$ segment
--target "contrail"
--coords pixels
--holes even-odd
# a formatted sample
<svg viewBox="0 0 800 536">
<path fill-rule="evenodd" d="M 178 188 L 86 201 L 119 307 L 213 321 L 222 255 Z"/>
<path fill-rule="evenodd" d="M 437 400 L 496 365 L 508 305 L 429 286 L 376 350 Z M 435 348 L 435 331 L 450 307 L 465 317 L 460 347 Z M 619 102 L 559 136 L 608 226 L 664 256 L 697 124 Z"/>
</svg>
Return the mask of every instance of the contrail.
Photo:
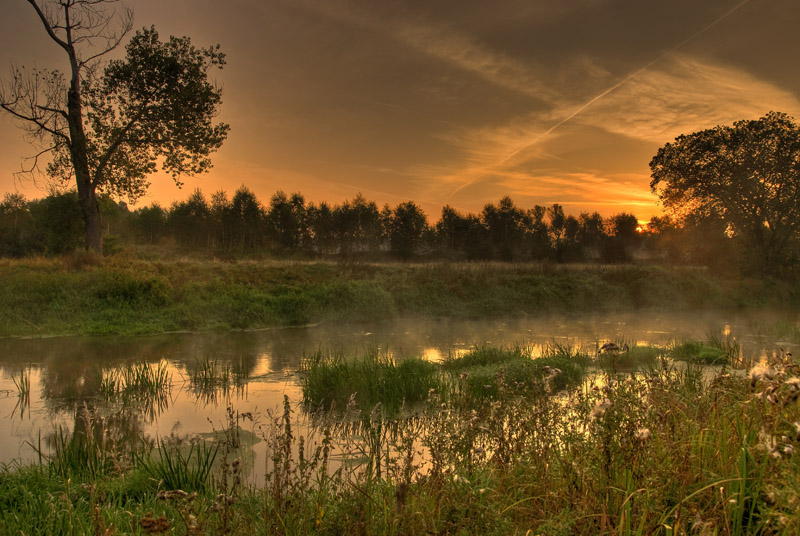
<svg viewBox="0 0 800 536">
<path fill-rule="evenodd" d="M 751 0 L 742 0 L 742 1 L 713 21 L 693 34 L 681 41 L 671 48 L 624 78 L 584 104 L 536 138 L 517 149 L 498 162 L 495 166 L 500 166 L 521 152 L 535 145 L 596 102 L 614 91 L 680 48 L 712 28 L 747 4 Z M 460 186 L 449 195 L 447 200 L 464 188 L 474 183 L 478 179 L 474 179 Z"/>
</svg>

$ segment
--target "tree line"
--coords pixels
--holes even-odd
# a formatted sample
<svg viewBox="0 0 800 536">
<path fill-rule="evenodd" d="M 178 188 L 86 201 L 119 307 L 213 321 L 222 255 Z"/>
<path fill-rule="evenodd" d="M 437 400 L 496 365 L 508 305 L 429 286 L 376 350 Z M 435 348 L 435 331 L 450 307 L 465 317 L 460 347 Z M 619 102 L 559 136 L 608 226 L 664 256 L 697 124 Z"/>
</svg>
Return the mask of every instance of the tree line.
<svg viewBox="0 0 800 536">
<path fill-rule="evenodd" d="M 263 205 L 251 190 L 243 185 L 231 196 L 220 190 L 207 198 L 198 188 L 185 199 L 165 208 L 156 203 L 134 210 L 104 194 L 99 199 L 108 250 L 154 246 L 222 258 L 249 257 L 269 255 L 315 258 L 418 259 L 579 262 L 630 262 L 641 257 L 669 262 L 706 262 L 713 249 L 709 236 L 714 232 L 703 225 L 679 226 L 667 217 L 654 217 L 649 225 L 641 227 L 635 215 L 623 212 L 604 218 L 598 212 L 569 215 L 560 204 L 522 208 L 508 196 L 487 205 L 478 213 L 464 213 L 445 205 L 437 222 L 431 223 L 424 212 L 414 201 L 380 207 L 360 194 L 339 204 L 308 202 L 302 194 L 278 191 Z M 65 253 L 83 246 L 83 225 L 76 192 L 52 193 L 39 200 L 27 200 L 20 194 L 6 194 L 0 206 L 0 255 L 8 257 Z"/>
</svg>

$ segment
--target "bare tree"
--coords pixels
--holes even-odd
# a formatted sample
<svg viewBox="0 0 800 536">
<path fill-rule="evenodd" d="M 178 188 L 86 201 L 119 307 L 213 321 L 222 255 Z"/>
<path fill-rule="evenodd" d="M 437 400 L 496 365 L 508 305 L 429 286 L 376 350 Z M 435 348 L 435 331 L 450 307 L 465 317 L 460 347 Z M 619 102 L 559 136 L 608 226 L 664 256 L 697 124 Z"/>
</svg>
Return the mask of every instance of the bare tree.
<svg viewBox="0 0 800 536">
<path fill-rule="evenodd" d="M 52 177 L 76 185 L 85 225 L 85 244 L 88 249 L 102 253 L 102 221 L 96 195 L 98 190 L 128 196 L 132 201 L 146 192 L 146 176 L 155 171 L 158 160 L 179 184 L 180 175 L 206 171 L 210 166 L 209 153 L 220 146 L 229 128 L 225 123 L 211 124 L 221 101 L 221 90 L 207 81 L 209 68 L 224 66 L 224 55 L 217 46 L 197 50 L 186 37 L 160 42 L 154 27 L 137 32 L 126 47 L 126 59 L 106 61 L 105 56 L 118 47 L 133 27 L 133 11 L 118 0 L 27 0 L 38 16 L 49 38 L 64 51 L 69 61 L 68 77 L 57 70 L 28 69 L 12 66 L 11 77 L 0 86 L 0 107 L 17 119 L 26 133 L 26 139 L 40 148 L 29 171 L 37 170 L 39 157 L 47 153 L 54 154 L 46 172 Z"/>
</svg>

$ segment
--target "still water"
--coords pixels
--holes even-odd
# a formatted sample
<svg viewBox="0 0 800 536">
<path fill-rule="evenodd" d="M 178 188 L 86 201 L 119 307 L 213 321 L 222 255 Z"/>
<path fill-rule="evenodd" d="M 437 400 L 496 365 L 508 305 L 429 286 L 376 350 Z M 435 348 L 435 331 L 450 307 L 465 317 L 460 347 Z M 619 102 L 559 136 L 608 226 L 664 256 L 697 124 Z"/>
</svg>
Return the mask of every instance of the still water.
<svg viewBox="0 0 800 536">
<path fill-rule="evenodd" d="M 301 398 L 296 372 L 303 357 L 319 351 L 357 355 L 374 349 L 397 358 L 419 355 L 436 362 L 477 345 L 526 345 L 534 352 L 553 341 L 581 347 L 592 353 L 602 342 L 613 341 L 660 346 L 687 339 L 735 336 L 742 345 L 743 355 L 756 358 L 782 347 L 796 351 L 799 320 L 797 313 L 730 313 L 575 315 L 569 317 L 521 318 L 477 321 L 452 319 L 396 321 L 354 325 L 323 325 L 307 327 L 219 333 L 181 333 L 136 337 L 63 337 L 28 339 L 0 339 L 0 462 L 38 460 L 35 445 L 47 453 L 47 438 L 59 429 L 69 433 L 74 427 L 77 413 L 86 405 L 95 414 L 107 416 L 107 425 L 117 427 L 117 434 L 130 438 L 144 438 L 208 436 L 224 426 L 228 401 L 240 413 L 251 412 L 256 418 L 249 424 L 257 439 L 263 414 L 280 406 L 285 394 L 296 404 Z M 171 387 L 167 398 L 147 408 L 101 397 L 101 378 L 131 363 L 165 367 Z M 195 380 L 198 370 L 210 364 L 229 372 L 233 378 L 217 388 L 202 389 Z M 251 479 L 258 480 L 264 456 L 257 443 L 253 449 Z M 20 399 L 18 383 L 22 373 L 29 378 L 29 398 Z"/>
</svg>

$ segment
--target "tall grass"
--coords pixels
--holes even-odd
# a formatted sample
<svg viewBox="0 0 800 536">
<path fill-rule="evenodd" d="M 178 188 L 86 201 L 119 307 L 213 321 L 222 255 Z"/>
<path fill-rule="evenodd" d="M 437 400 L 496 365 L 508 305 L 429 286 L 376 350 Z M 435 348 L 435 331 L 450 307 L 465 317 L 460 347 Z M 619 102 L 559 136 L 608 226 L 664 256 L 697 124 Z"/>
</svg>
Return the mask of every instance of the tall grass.
<svg viewBox="0 0 800 536">
<path fill-rule="evenodd" d="M 162 438 L 157 441 L 157 448 L 136 456 L 137 466 L 156 481 L 160 489 L 168 490 L 197 491 L 204 491 L 211 483 L 211 474 L 219 449 L 219 444 L 202 441 L 174 442 Z"/>
<path fill-rule="evenodd" d="M 389 356 L 376 351 L 370 351 L 359 357 L 349 358 L 342 355 L 319 351 L 303 360 L 300 369 L 302 390 L 305 403 L 311 409 L 344 409 L 351 397 L 359 408 L 368 411 L 379 402 L 388 413 L 396 413 L 405 404 L 411 405 L 425 400 L 431 390 L 442 389 L 442 383 L 437 373 L 438 366 L 419 358 L 407 358 L 398 362 Z"/>
<path fill-rule="evenodd" d="M 739 282 L 708 271 L 641 266 L 577 266 L 507 265 L 496 263 L 410 264 L 354 264 L 345 266 L 324 262 L 295 263 L 287 262 L 150 261 L 109 257 L 88 265 L 72 266 L 55 259 L 0 260 L 3 284 L 0 288 L 0 336 L 55 334 L 141 334 L 183 329 L 194 330 L 234 329 L 327 322 L 360 322 L 396 316 L 482 318 L 515 315 L 538 315 L 580 311 L 625 311 L 641 309 L 692 310 L 735 306 L 762 289 L 758 281 Z M 765 297 L 775 302 L 789 300 L 784 294 Z"/>
<path fill-rule="evenodd" d="M 162 361 L 154 365 L 146 362 L 138 363 L 128 363 L 121 367 L 117 367 L 101 372 L 100 394 L 107 401 L 119 402 L 125 405 L 136 405 L 146 412 L 153 419 L 168 407 L 172 388 L 172 375 L 169 371 L 167 363 Z"/>
<path fill-rule="evenodd" d="M 724 339 L 713 333 L 709 333 L 705 341 L 693 340 L 673 344 L 669 349 L 669 354 L 676 360 L 708 365 L 718 365 L 727 364 L 737 366 L 745 365 L 741 360 L 741 345 L 735 337 L 728 335 Z"/>
<path fill-rule="evenodd" d="M 662 359 L 633 374 L 600 371 L 597 381 L 575 384 L 554 397 L 552 388 L 537 390 L 535 397 L 517 396 L 510 383 L 479 405 L 467 397 L 447 396 L 447 390 L 429 392 L 414 412 L 399 412 L 395 417 L 370 407 L 339 428 L 332 424 L 340 415 L 308 420 L 285 399 L 283 410 L 260 419 L 267 464 L 263 487 L 236 487 L 235 460 L 218 466 L 231 477 L 222 488 L 166 478 L 161 472 L 141 472 L 145 463 L 163 464 L 159 453 L 130 472 L 97 472 L 93 481 L 88 473 L 68 472 L 0 469 L 0 533 L 104 533 L 113 521 L 119 533 L 143 532 L 145 525 L 190 534 L 402 534 L 711 535 L 751 536 L 773 534 L 788 536 L 800 533 L 800 457 L 800 360 L 783 351 L 744 375 L 727 367 L 711 378 L 699 363 L 674 364 Z M 503 369 L 536 359 L 485 352 L 472 366 L 448 371 L 440 366 L 437 374 L 451 377 L 488 368 Z M 183 475 L 190 466 L 208 467 L 207 456 L 183 451 L 168 472 Z M 584 353 L 563 347 L 541 359 L 587 361 Z M 543 381 L 552 375 L 553 364 L 542 365 Z M 197 496 L 177 487 L 199 486 Z M 144 474 L 150 479 L 148 485 L 133 483 Z M 173 485 L 184 493 L 165 493 Z"/>
<path fill-rule="evenodd" d="M 222 362 L 215 357 L 205 356 L 204 358 L 195 360 L 194 364 L 187 367 L 190 391 L 202 401 L 207 404 L 216 404 L 220 398 L 227 399 L 232 393 L 242 397 L 246 389 L 249 373 L 248 369 L 242 361 L 234 362 Z"/>
</svg>

